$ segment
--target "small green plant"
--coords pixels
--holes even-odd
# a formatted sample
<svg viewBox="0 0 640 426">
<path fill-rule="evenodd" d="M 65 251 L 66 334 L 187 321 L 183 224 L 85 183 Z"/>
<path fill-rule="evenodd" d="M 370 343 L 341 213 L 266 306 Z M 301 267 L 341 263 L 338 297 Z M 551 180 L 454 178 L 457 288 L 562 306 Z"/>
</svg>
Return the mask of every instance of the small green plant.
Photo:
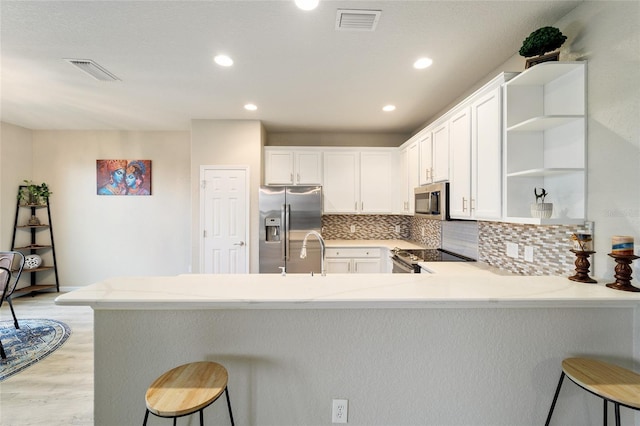
<svg viewBox="0 0 640 426">
<path fill-rule="evenodd" d="M 519 54 L 524 57 L 528 57 L 544 55 L 545 53 L 553 51 L 561 47 L 565 40 L 567 39 L 558 28 L 547 26 L 548 27 L 543 27 L 531 33 L 523 42 L 523 44 L 519 51 Z"/>
<path fill-rule="evenodd" d="M 534 188 L 534 194 L 536 198 L 536 203 L 544 203 L 545 198 L 548 194 L 544 188 L 540 188 L 541 190 L 540 194 L 538 194 L 537 189 L 539 188 Z"/>
<path fill-rule="evenodd" d="M 26 184 L 26 190 L 19 193 L 18 197 L 20 201 L 26 204 L 34 204 L 36 205 L 42 202 L 47 200 L 52 194 L 47 184 L 43 182 L 39 185 L 36 184 L 29 180 L 22 181 Z"/>
</svg>

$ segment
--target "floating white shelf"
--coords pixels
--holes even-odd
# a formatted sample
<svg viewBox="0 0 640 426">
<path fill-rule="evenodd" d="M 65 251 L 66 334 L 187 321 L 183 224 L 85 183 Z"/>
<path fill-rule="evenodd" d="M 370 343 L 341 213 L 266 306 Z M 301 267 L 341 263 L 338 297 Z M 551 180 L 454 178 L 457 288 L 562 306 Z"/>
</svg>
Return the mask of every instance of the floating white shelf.
<svg viewBox="0 0 640 426">
<path fill-rule="evenodd" d="M 547 116 L 535 117 L 512 126 L 507 129 L 508 132 L 542 131 L 567 124 L 575 121 L 584 119 L 584 115 L 556 115 L 554 116 Z"/>
<path fill-rule="evenodd" d="M 541 177 L 561 175 L 575 173 L 580 173 L 584 172 L 584 168 L 539 168 L 537 169 L 532 169 L 515 172 L 508 173 L 506 177 Z"/>
</svg>

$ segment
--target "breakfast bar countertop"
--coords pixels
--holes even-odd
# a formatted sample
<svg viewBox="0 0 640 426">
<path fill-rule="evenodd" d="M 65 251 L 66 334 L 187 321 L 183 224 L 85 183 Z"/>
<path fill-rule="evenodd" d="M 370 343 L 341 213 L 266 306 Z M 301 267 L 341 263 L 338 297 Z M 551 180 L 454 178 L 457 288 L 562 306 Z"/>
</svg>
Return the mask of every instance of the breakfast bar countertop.
<svg viewBox="0 0 640 426">
<path fill-rule="evenodd" d="M 597 284 L 578 283 L 559 276 L 525 276 L 500 274 L 480 263 L 459 263 L 447 265 L 442 262 L 439 266 L 441 273 L 425 274 L 331 274 L 326 276 L 303 274 L 225 274 L 218 275 L 188 274 L 175 276 L 121 277 L 108 279 L 58 296 L 55 302 L 60 305 L 84 305 L 99 309 L 355 309 L 384 308 L 485 308 L 510 307 L 640 307 L 640 293 L 630 293 L 607 288 L 602 280 Z"/>
</svg>

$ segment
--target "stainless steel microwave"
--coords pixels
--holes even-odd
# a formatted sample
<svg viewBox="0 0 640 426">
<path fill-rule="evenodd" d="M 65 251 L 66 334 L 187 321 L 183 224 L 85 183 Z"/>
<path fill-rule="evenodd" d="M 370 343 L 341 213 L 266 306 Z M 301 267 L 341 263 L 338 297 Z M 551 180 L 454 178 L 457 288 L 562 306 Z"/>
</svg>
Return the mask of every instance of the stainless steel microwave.
<svg viewBox="0 0 640 426">
<path fill-rule="evenodd" d="M 415 201 L 415 216 L 436 220 L 450 220 L 449 211 L 449 182 L 441 182 L 427 185 L 416 187 L 414 191 Z"/>
</svg>

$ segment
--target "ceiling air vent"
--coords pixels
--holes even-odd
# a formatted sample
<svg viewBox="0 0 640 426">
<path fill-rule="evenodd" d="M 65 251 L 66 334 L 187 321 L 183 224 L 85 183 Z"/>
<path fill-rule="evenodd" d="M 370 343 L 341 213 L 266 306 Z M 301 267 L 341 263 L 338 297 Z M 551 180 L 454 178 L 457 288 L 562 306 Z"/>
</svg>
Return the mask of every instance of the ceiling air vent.
<svg viewBox="0 0 640 426">
<path fill-rule="evenodd" d="M 374 31 L 380 18 L 381 12 L 380 10 L 360 10 L 338 9 L 336 19 L 336 30 L 341 31 Z"/>
<path fill-rule="evenodd" d="M 116 76 L 102 67 L 98 64 L 91 60 L 85 59 L 63 59 L 66 61 L 75 66 L 98 81 L 104 81 L 108 82 L 119 81 L 121 80 Z"/>
</svg>

